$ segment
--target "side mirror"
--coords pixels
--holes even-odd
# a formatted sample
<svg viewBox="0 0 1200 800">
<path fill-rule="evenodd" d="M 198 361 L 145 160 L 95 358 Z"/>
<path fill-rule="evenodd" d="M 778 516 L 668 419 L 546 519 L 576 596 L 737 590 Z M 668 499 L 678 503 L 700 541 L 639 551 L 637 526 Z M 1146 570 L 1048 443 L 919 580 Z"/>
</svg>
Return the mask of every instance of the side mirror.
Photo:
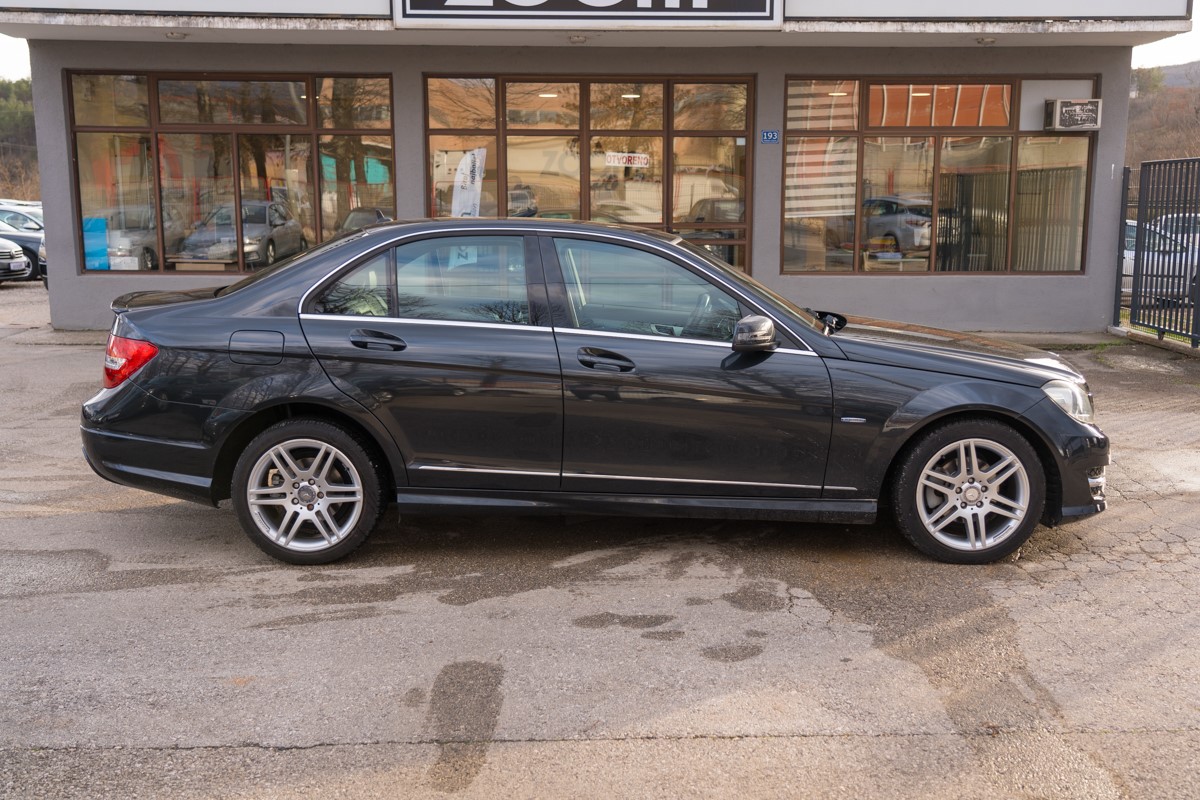
<svg viewBox="0 0 1200 800">
<path fill-rule="evenodd" d="M 33 221 L 28 221 L 22 225 L 22 230 L 35 231 L 39 231 L 43 229 L 41 225 Z"/>
<path fill-rule="evenodd" d="M 826 327 L 829 332 L 836 332 L 841 330 L 848 324 L 845 316 L 833 312 L 819 311 L 812 312 Z"/>
<path fill-rule="evenodd" d="M 758 315 L 750 315 L 738 320 L 734 332 L 732 348 L 734 352 L 744 353 L 749 352 L 770 352 L 778 348 L 774 324 L 772 320 L 764 316 Z"/>
</svg>

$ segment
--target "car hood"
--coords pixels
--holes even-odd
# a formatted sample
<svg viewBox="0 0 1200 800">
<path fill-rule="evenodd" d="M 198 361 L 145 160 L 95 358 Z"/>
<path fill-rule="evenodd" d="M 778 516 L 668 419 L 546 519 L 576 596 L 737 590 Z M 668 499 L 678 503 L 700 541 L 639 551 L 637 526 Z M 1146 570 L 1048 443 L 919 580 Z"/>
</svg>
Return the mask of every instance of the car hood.
<svg viewBox="0 0 1200 800">
<path fill-rule="evenodd" d="M 848 359 L 911 368 L 1038 386 L 1055 379 L 1083 382 L 1082 376 L 1055 354 L 1029 346 L 996 340 L 974 334 L 864 317 L 848 317 L 848 325 L 831 337 Z"/>
<path fill-rule="evenodd" d="M 111 307 L 114 312 L 121 313 L 132 309 L 168 305 L 176 303 L 212 299 L 221 287 L 207 287 L 205 288 L 181 291 L 139 291 L 125 294 L 118 297 L 112 301 Z"/>
</svg>

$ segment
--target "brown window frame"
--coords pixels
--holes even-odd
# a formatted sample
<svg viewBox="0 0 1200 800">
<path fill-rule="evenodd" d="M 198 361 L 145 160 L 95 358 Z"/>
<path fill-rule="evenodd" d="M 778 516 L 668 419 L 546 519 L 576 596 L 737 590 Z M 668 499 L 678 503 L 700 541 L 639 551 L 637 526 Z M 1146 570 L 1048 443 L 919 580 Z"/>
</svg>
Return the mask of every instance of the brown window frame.
<svg viewBox="0 0 1200 800">
<path fill-rule="evenodd" d="M 320 137 L 342 135 L 389 137 L 395 153 L 395 122 L 385 128 L 338 128 L 321 126 L 317 93 L 318 81 L 329 78 L 361 78 L 387 81 L 387 97 L 394 121 L 394 88 L 392 74 L 363 71 L 316 71 L 301 73 L 190 72 L 100 69 L 83 70 L 64 70 L 63 75 L 72 150 L 73 216 L 78 223 L 77 240 L 78 251 L 77 274 L 94 275 L 110 274 L 111 270 L 87 270 L 83 241 L 82 210 L 82 188 L 79 174 L 78 133 L 135 134 L 149 136 L 152 186 L 157 219 L 162 220 L 161 170 L 159 136 L 165 134 L 225 135 L 230 136 L 234 208 L 241 207 L 240 137 L 244 135 L 285 135 L 308 138 L 310 144 L 309 185 L 314 187 L 313 210 L 314 246 L 323 240 L 322 173 L 320 159 Z M 287 81 L 304 83 L 307 122 L 303 124 L 222 123 L 161 123 L 158 85 L 163 80 L 254 81 Z M 80 125 L 76 123 L 73 81 L 75 75 L 114 75 L 144 77 L 147 81 L 148 125 L 136 126 Z M 166 258 L 163 224 L 156 225 L 157 249 L 161 261 L 154 270 L 135 274 L 170 275 L 243 275 L 253 273 L 245 264 L 241 214 L 234 214 L 237 261 L 235 270 L 164 269 Z M 392 207 L 396 208 L 395 162 L 393 157 Z"/>
<path fill-rule="evenodd" d="M 720 246 L 743 247 L 745 273 L 752 274 L 751 251 L 753 220 L 753 198 L 756 79 L 754 75 L 677 75 L 643 74 L 628 75 L 590 74 L 459 73 L 429 72 L 422 75 L 423 103 L 425 196 L 426 214 L 432 218 L 436 213 L 431 165 L 431 136 L 494 137 L 496 141 L 497 211 L 505 211 L 508 181 L 506 140 L 509 135 L 529 137 L 575 135 L 580 138 L 580 153 L 591 147 L 592 139 L 604 136 L 620 136 L 626 138 L 661 138 L 663 145 L 663 223 L 624 223 L 637 227 L 672 232 L 677 228 L 691 230 L 734 230 L 741 233 L 733 239 L 720 239 Z M 673 219 L 674 158 L 673 145 L 675 137 L 719 137 L 744 137 L 746 158 L 742 198 L 746 208 L 741 223 L 675 223 Z M 657 83 L 663 86 L 663 124 L 662 128 L 616 129 L 592 129 L 590 125 L 590 85 L 610 83 Z M 505 100 L 508 83 L 578 83 L 580 88 L 579 124 L 577 128 L 526 128 L 508 125 Z M 675 84 L 744 84 L 747 94 L 745 127 L 741 129 L 688 129 L 675 127 L 673 91 Z M 473 129 L 430 127 L 429 81 L 438 79 L 489 79 L 494 81 L 495 127 Z M 591 159 L 580 158 L 580 219 L 591 219 Z M 697 245 L 713 244 L 713 239 L 687 239 Z"/>
<path fill-rule="evenodd" d="M 832 75 L 786 74 L 783 81 L 784 128 L 781 135 L 783 146 L 780 216 L 781 224 L 779 270 L 780 276 L 852 276 L 869 275 L 897 277 L 962 276 L 1033 276 L 1040 275 L 1081 277 L 1087 274 L 1087 252 L 1096 157 L 1096 132 L 1055 132 L 1021 129 L 1021 82 L 1028 80 L 1089 80 L 1093 82 L 1093 96 L 1099 96 L 1101 75 L 975 75 L 967 76 L 927 75 L 881 76 L 838 74 Z M 931 137 L 934 141 L 932 224 L 930 236 L 929 269 L 918 272 L 872 272 L 862 268 L 863 237 L 861 217 L 865 143 L 868 138 L 903 137 Z M 977 272 L 961 270 L 936 271 L 938 227 L 942 149 L 945 138 L 1003 136 L 1011 139 L 1008 209 L 1009 220 L 1004 268 Z M 787 164 L 787 144 L 793 138 L 829 138 L 850 137 L 857 141 L 855 188 L 856 198 L 854 248 L 850 271 L 785 270 L 784 231 L 788 183 Z M 1085 138 L 1088 143 L 1080 265 L 1078 270 L 1015 270 L 1013 266 L 1016 232 L 1013 223 L 1017 193 L 1020 138 L 1039 134 L 1068 138 Z M 1008 126 L 920 126 L 906 127 L 870 125 L 870 86 L 875 85 L 911 85 L 946 84 L 950 82 L 965 85 L 1008 85 L 1012 86 L 1010 122 Z M 793 81 L 855 81 L 859 84 L 856 128 L 816 129 L 792 128 L 787 126 L 789 86 Z"/>
</svg>

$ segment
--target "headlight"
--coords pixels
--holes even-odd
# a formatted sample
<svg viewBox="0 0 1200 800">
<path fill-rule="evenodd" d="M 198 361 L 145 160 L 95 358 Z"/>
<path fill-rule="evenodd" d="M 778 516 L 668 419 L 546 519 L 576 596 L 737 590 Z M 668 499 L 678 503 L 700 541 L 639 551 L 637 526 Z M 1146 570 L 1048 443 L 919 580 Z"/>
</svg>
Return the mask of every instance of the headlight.
<svg viewBox="0 0 1200 800">
<path fill-rule="evenodd" d="M 1078 421 L 1090 424 L 1094 422 L 1094 410 L 1092 401 L 1085 384 L 1055 380 L 1044 385 L 1042 389 L 1050 399 L 1066 413 Z"/>
<path fill-rule="evenodd" d="M 262 241 L 262 237 L 244 237 L 244 244 L 250 246 L 258 245 Z"/>
<path fill-rule="evenodd" d="M 38 251 L 38 255 L 39 259 L 44 260 L 46 259 L 46 250 L 44 242 L 39 245 Z"/>
</svg>

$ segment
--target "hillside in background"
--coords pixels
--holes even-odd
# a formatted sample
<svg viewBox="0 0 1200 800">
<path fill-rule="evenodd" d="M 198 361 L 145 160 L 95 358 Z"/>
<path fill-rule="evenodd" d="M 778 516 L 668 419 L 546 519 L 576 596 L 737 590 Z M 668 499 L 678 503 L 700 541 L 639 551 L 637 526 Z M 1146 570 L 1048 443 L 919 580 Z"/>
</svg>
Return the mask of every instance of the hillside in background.
<svg viewBox="0 0 1200 800">
<path fill-rule="evenodd" d="M 1126 164 L 1135 167 L 1143 161 L 1193 157 L 1200 157 L 1200 61 L 1187 64 L 1167 67 L 1134 70 L 1134 86 L 1138 95 L 1131 98 L 1126 157 Z"/>
<path fill-rule="evenodd" d="M 1164 78 L 1164 86 L 1168 88 L 1190 88 L 1200 87 L 1200 61 L 1185 64 L 1161 67 Z"/>
</svg>

